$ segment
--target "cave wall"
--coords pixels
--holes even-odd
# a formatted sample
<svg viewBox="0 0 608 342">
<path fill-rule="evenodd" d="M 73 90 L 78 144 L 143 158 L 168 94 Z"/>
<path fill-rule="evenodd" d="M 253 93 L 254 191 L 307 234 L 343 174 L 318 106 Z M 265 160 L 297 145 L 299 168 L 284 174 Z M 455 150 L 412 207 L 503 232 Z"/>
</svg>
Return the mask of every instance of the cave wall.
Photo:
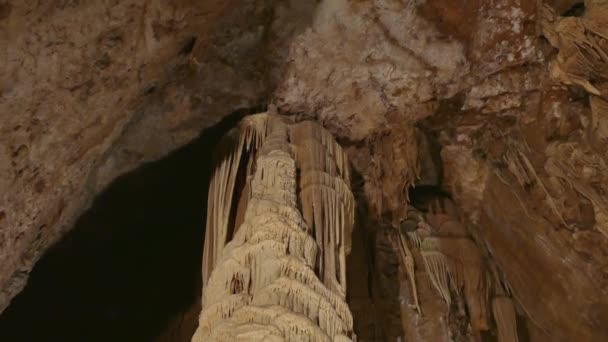
<svg viewBox="0 0 608 342">
<path fill-rule="evenodd" d="M 200 157 L 217 144 L 226 132 L 234 126 L 248 111 L 238 111 L 226 117 L 218 124 L 204 130 L 197 138 L 157 161 L 148 162 L 117 178 L 98 195 L 90 206 L 76 221 L 75 225 L 52 246 L 33 267 L 25 287 L 13 300 L 0 316 L 0 341 L 50 341 L 189 341 L 196 328 L 201 302 L 202 261 L 207 194 L 213 168 L 212 160 Z M 23 329 L 34 325 L 37 329 Z"/>
<path fill-rule="evenodd" d="M 451 193 L 476 233 L 480 245 L 498 265 L 518 305 L 518 313 L 525 317 L 529 336 L 538 340 L 571 341 L 575 340 L 606 341 L 604 324 L 608 319 L 604 294 L 607 290 L 605 244 L 605 151 L 605 87 L 608 45 L 605 34 L 606 3 L 601 1 L 537 1 L 515 0 L 481 1 L 335 1 L 322 2 L 315 16 L 312 29 L 299 36 L 292 45 L 286 76 L 275 93 L 276 101 L 283 110 L 312 116 L 326 125 L 347 147 L 354 169 L 364 177 L 366 201 L 374 207 L 371 213 L 395 222 L 402 218 L 408 186 L 415 182 L 417 152 L 415 126 L 428 128 L 438 136 L 444 167 L 444 188 Z"/>
<path fill-rule="evenodd" d="M 22 289 L 33 265 L 44 251 L 72 226 L 76 217 L 89 205 L 92 198 L 118 176 L 145 162 L 159 158 L 196 137 L 203 128 L 208 127 L 236 109 L 252 107 L 264 103 L 274 87 L 289 40 L 310 23 L 315 2 L 283 1 L 93 1 L 56 1 L 44 2 L 25 0 L 0 3 L 0 145 L 0 312 L 6 307 L 12 297 Z"/>
<path fill-rule="evenodd" d="M 560 14 L 598 20 L 605 11 L 600 0 L 576 1 L 565 0 L 421 1 L 374 0 L 171 2 L 157 0 L 142 6 L 132 2 L 101 2 L 56 1 L 40 7 L 34 0 L 0 6 L 1 41 L 7 46 L 5 73 L 0 76 L 0 194 L 0 273 L 0 309 L 22 288 L 30 269 L 42 251 L 66 231 L 91 198 L 117 176 L 145 161 L 157 158 L 184 143 L 234 109 L 273 101 L 282 113 L 314 118 L 328 128 L 348 151 L 354 169 L 363 179 L 362 194 L 371 205 L 370 215 L 395 221 L 404 216 L 408 189 L 418 177 L 418 126 L 434 133 L 441 147 L 444 188 L 451 194 L 507 280 L 522 315 L 526 316 L 531 339 L 607 341 L 606 269 L 605 239 L 597 218 L 604 194 L 603 152 L 596 132 L 602 131 L 605 110 L 593 112 L 584 82 L 555 74 L 555 61 L 567 63 L 568 39 L 556 39 L 555 26 Z M 561 174 L 553 166 L 557 160 L 575 165 Z M 602 81 L 601 57 L 598 71 L 580 76 Z M 607 45 L 598 37 L 600 49 Z"/>
</svg>

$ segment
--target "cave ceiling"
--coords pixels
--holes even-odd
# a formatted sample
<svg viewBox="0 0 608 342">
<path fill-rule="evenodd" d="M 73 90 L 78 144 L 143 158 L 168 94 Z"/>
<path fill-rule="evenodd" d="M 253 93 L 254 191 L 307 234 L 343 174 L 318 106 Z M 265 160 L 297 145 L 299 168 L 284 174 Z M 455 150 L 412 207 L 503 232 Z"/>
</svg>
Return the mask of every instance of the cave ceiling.
<svg viewBox="0 0 608 342">
<path fill-rule="evenodd" d="M 507 282 L 518 312 L 528 320 L 530 341 L 608 341 L 608 215 L 606 149 L 608 126 L 608 2 L 601 0 L 574 1 L 564 0 L 459 0 L 339 0 L 305 1 L 290 0 L 168 1 L 53 1 L 0 1 L 0 312 L 23 287 L 34 264 L 49 247 L 63 236 L 96 196 L 118 176 L 182 146 L 235 110 L 271 106 L 281 114 L 315 120 L 329 130 L 343 147 L 362 182 L 360 197 L 368 203 L 371 220 L 392 225 L 407 218 L 408 188 L 423 184 L 437 185 L 449 193 L 479 243 Z M 425 153 L 431 141 L 439 146 L 438 160 L 429 161 Z"/>
</svg>

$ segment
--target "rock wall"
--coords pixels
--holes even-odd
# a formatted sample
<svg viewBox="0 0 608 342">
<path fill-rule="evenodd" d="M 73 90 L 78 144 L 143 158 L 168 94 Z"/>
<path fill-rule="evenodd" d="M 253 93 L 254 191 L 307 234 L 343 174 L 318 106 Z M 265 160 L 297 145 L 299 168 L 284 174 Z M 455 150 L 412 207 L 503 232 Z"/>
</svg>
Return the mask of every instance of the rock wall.
<svg viewBox="0 0 608 342">
<path fill-rule="evenodd" d="M 0 312 L 23 286 L 33 265 L 48 246 L 62 236 L 95 195 L 117 176 L 147 161 L 156 159 L 196 137 L 203 128 L 210 126 L 234 110 L 261 105 L 274 87 L 276 75 L 267 71 L 273 69 L 278 75 L 289 39 L 309 24 L 315 4 L 295 1 L 131 1 L 54 1 L 43 3 L 27 0 L 0 2 L 0 57 L 0 215 Z"/>
<path fill-rule="evenodd" d="M 478 1 L 426 0 L 220 1 L 154 1 L 146 3 L 55 1 L 42 6 L 33 1 L 0 2 L 0 43 L 7 46 L 0 86 L 0 309 L 22 288 L 30 268 L 44 250 L 64 232 L 97 192 L 117 176 L 143 162 L 160 157 L 234 109 L 273 101 L 282 113 L 314 118 L 330 130 L 346 148 L 362 184 L 360 197 L 369 204 L 370 215 L 384 224 L 399 222 L 405 215 L 408 191 L 428 165 L 420 165 L 420 128 L 441 145 L 442 183 L 469 222 L 479 246 L 497 266 L 517 302 L 518 315 L 525 317 L 532 340 L 607 341 L 606 264 L 607 205 L 605 198 L 606 85 L 608 58 L 605 0 L 506 0 Z"/>
<path fill-rule="evenodd" d="M 450 192 L 475 231 L 481 247 L 497 265 L 518 304 L 518 314 L 526 317 L 529 335 L 540 340 L 607 340 L 602 324 L 608 321 L 605 298 L 605 234 L 604 168 L 606 156 L 601 147 L 605 139 L 604 117 L 607 110 L 605 87 L 608 45 L 605 39 L 606 2 L 598 1 L 545 1 L 507 0 L 487 1 L 323 1 L 314 19 L 312 29 L 298 37 L 292 46 L 286 76 L 275 94 L 280 109 L 316 117 L 347 145 L 355 169 L 365 181 L 364 197 L 375 216 L 395 223 L 402 219 L 408 186 L 416 182 L 418 152 L 415 125 L 433 133 L 440 143 L 444 177 L 441 185 Z"/>
</svg>

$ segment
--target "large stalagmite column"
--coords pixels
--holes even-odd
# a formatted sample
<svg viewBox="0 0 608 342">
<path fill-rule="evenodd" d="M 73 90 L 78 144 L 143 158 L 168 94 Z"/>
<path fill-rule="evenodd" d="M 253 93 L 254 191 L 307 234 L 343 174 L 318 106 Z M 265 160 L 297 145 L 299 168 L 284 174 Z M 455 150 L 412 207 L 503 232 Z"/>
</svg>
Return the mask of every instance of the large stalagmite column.
<svg viewBox="0 0 608 342">
<path fill-rule="evenodd" d="M 198 328 L 192 341 L 334 341 L 349 340 L 352 333 L 352 316 L 344 299 L 343 262 L 347 241 L 344 236 L 349 235 L 352 224 L 352 193 L 337 188 L 322 192 L 325 196 L 308 195 L 310 203 L 301 205 L 315 212 L 311 216 L 325 214 L 325 224 L 311 223 L 322 241 L 315 239 L 313 230 L 302 217 L 298 204 L 302 199 L 298 185 L 297 170 L 301 170 L 295 156 L 303 157 L 302 144 L 291 144 L 290 140 L 302 140 L 290 131 L 299 125 L 289 125 L 284 119 L 277 116 L 261 114 L 250 118 L 245 126 L 241 126 L 240 139 L 227 164 L 220 162 L 210 188 L 209 215 L 223 216 L 208 219 L 207 238 L 205 245 L 205 278 L 202 310 Z M 307 186 L 327 188 L 334 183 L 347 184 L 331 180 L 345 175 L 344 164 L 338 166 L 335 160 L 342 161 L 343 154 L 332 139 L 331 145 L 326 141 L 321 141 L 321 146 L 334 146 L 322 149 L 323 161 L 333 166 L 312 167 L 320 175 L 316 177 L 307 176 Z M 246 163 L 245 189 L 249 189 L 249 193 L 243 193 L 238 205 L 232 205 L 232 194 L 238 186 L 236 180 L 243 153 L 252 159 Z M 333 262 L 330 286 L 326 286 L 319 276 L 321 268 L 326 275 L 325 258 L 319 257 L 319 248 L 324 249 Z M 241 226 L 229 228 L 230 216 L 243 216 L 237 212 L 246 204 Z M 226 192 L 230 192 L 230 203 L 216 203 L 226 198 Z M 323 206 L 332 209 L 322 211 Z M 318 131 L 323 129 L 315 125 Z"/>
</svg>

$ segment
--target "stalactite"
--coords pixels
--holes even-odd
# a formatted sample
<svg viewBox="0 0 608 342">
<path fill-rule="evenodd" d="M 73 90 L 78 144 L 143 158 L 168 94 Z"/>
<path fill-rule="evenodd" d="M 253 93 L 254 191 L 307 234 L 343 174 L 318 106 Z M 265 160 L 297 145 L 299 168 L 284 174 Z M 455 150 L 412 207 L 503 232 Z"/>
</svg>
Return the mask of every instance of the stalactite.
<svg viewBox="0 0 608 342">
<path fill-rule="evenodd" d="M 547 173 L 569 184 L 578 192 L 589 200 L 593 205 L 596 223 L 595 228 L 606 237 L 608 238 L 608 200 L 597 191 L 592 185 L 591 179 L 583 179 L 585 176 L 585 169 L 590 170 L 596 169 L 600 170 L 604 170 L 607 166 L 603 158 L 599 157 L 587 156 L 570 144 L 565 143 L 548 145 L 546 153 L 549 157 L 545 164 L 545 169 Z M 576 165 L 580 165 L 583 170 L 577 170 Z"/>
<path fill-rule="evenodd" d="M 335 157 L 327 153 L 327 149 L 320 143 L 312 139 L 307 139 L 303 141 L 297 141 L 292 142 L 295 147 L 295 159 L 299 170 L 303 173 L 310 171 L 320 171 L 326 173 L 328 176 L 344 178 L 340 174 Z"/>
<path fill-rule="evenodd" d="M 597 87 L 597 82 L 608 81 L 608 4 L 604 1 L 586 1 L 586 11 L 582 17 L 558 17 L 547 4 L 542 7 L 542 23 L 543 33 L 554 47 L 559 48 L 559 53 L 551 64 L 551 73 L 553 77 L 567 84 L 575 84 L 581 86 L 588 92 L 596 96 L 608 96 Z"/>
<path fill-rule="evenodd" d="M 463 288 L 464 294 L 470 315 L 471 324 L 475 330 L 489 330 L 489 325 L 488 320 L 487 305 L 489 297 L 489 290 L 486 270 L 480 253 L 474 242 L 468 238 L 440 238 L 440 250 L 452 261 L 451 266 L 451 276 L 458 288 Z"/>
<path fill-rule="evenodd" d="M 435 288 L 446 302 L 448 307 L 451 305 L 451 296 L 448 276 L 449 272 L 446 258 L 443 254 L 437 251 L 427 250 L 421 250 L 421 254 L 426 267 L 427 272 L 432 283 Z"/>
<path fill-rule="evenodd" d="M 315 273 L 311 268 L 304 265 L 297 259 L 292 256 L 287 256 L 281 260 L 280 275 L 300 282 L 311 288 L 316 292 L 320 294 L 328 300 L 333 306 L 337 308 L 337 311 L 342 313 L 341 316 L 349 317 L 349 310 L 341 297 L 334 292 L 330 290 L 317 278 Z"/>
<path fill-rule="evenodd" d="M 488 257 L 476 244 L 468 228 L 459 219 L 455 208 L 449 203 L 445 203 L 441 206 L 431 206 L 428 213 L 424 215 L 413 208 L 407 210 L 407 219 L 400 224 L 400 237 L 411 243 L 409 251 L 419 252 L 432 286 L 446 303 L 446 314 L 449 319 L 455 318 L 458 325 L 460 315 L 466 315 L 472 329 L 471 333 L 478 338 L 480 331 L 486 331 L 491 329 L 490 321 L 493 313 L 499 329 L 498 333 L 503 336 L 501 341 L 509 342 L 517 341 L 517 330 L 514 312 L 511 317 L 507 303 L 513 304 L 507 296 L 509 291 L 492 262 L 484 260 Z M 468 310 L 461 310 L 460 304 L 463 298 Z M 498 299 L 492 301 L 491 295 L 496 295 Z M 407 257 L 404 247 L 403 259 Z M 493 282 L 492 275 L 496 278 Z"/>
<path fill-rule="evenodd" d="M 251 196 L 251 191 L 249 182 L 246 182 L 241 193 L 241 195 L 236 208 L 236 212 L 234 221 L 234 225 L 233 238 L 237 233 L 241 226 L 244 221 L 244 218 L 248 202 Z M 250 163 L 252 161 L 250 158 Z"/>
<path fill-rule="evenodd" d="M 323 154 L 333 159 L 339 175 L 343 179 L 345 183 L 350 185 L 351 180 L 350 173 L 350 169 L 347 157 L 341 146 L 337 144 L 331 133 L 321 126 L 311 121 L 302 121 L 290 127 L 290 140 L 294 145 L 301 146 L 309 146 L 315 144 L 320 144 L 325 148 L 327 153 Z M 296 159 L 298 154 L 296 151 Z"/>
<path fill-rule="evenodd" d="M 590 96 L 590 102 L 592 118 L 591 123 L 591 133 L 593 134 L 596 141 L 594 141 L 594 145 L 599 146 L 605 146 L 608 142 L 608 96 L 604 98 L 597 96 Z M 608 95 L 608 83 L 604 86 L 604 90 Z"/>
<path fill-rule="evenodd" d="M 214 259 L 215 267 L 206 281 L 199 326 L 192 342 L 214 340 L 220 341 L 277 339 L 282 340 L 311 341 L 350 340 L 347 336 L 352 334 L 353 318 L 344 300 L 345 282 L 345 252 L 353 222 L 354 200 L 346 181 L 349 177 L 346 161 L 339 146 L 324 133 L 318 133 L 312 124 L 307 124 L 294 134 L 285 119 L 269 115 L 255 132 L 263 132 L 264 137 L 255 148 L 255 162 L 249 161 L 246 169 L 254 174 L 247 176 L 248 193 L 242 195 L 239 201 L 246 208 L 244 214 L 227 211 L 232 215 L 240 215 L 242 223 L 221 247 L 221 253 Z M 299 186 L 306 200 L 314 201 L 313 220 L 315 233 L 321 234 L 327 243 L 317 245 L 311 230 L 297 208 L 297 191 L 296 167 L 302 172 Z M 315 272 L 318 249 L 324 249 L 328 258 L 338 264 L 337 269 L 331 270 L 338 285 L 326 286 Z M 230 172 L 226 173 L 220 168 L 212 182 L 222 185 L 230 182 Z M 305 131 L 312 134 L 319 142 L 298 145 L 296 140 L 305 138 Z M 217 215 L 219 209 L 226 211 L 225 203 L 215 205 L 209 215 Z M 225 200 L 230 197 L 214 190 L 216 200 Z M 300 146 L 312 147 L 313 154 L 301 153 Z M 204 246 L 216 252 L 217 244 Z M 213 236 L 220 236 L 222 232 L 220 228 Z M 292 139 L 293 145 L 288 143 L 288 137 Z M 212 267 L 206 262 L 203 267 Z"/>
<path fill-rule="evenodd" d="M 434 214 L 432 215 L 428 215 L 427 218 L 429 222 L 429 226 L 432 227 L 433 233 L 432 231 L 433 236 L 448 237 L 467 237 L 469 234 L 465 227 L 453 216 L 445 214 Z"/>
<path fill-rule="evenodd" d="M 511 298 L 501 296 L 493 298 L 492 303 L 492 307 L 494 319 L 495 319 L 498 333 L 498 342 L 519 342 L 519 340 L 517 332 L 516 317 L 515 309 Z"/>
<path fill-rule="evenodd" d="M 486 273 L 478 250 L 473 241 L 467 238 L 432 237 L 424 239 L 421 245 L 421 252 L 430 278 L 434 286 L 449 306 L 452 300 L 450 290 L 453 289 L 459 296 L 462 290 L 469 310 L 472 327 L 478 330 L 489 330 L 487 310 L 487 304 L 489 297 L 488 282 Z"/>
<path fill-rule="evenodd" d="M 247 156 L 249 151 L 259 148 L 266 135 L 268 116 L 263 113 L 245 118 L 234 131 L 230 132 L 223 142 L 226 146 L 225 155 L 220 155 L 221 159 L 214 171 L 209 189 L 208 200 L 207 230 L 203 258 L 203 284 L 206 282 L 223 248 L 231 237 L 227 236 L 228 230 L 229 218 L 232 208 L 232 200 L 235 184 L 243 153 Z"/>
<path fill-rule="evenodd" d="M 309 226 L 313 228 L 317 243 L 322 247 L 320 257 L 322 261 L 319 266 L 322 278 L 326 285 L 339 290 L 345 295 L 346 269 L 345 259 L 350 249 L 351 242 L 350 238 L 354 221 L 354 199 L 347 187 L 340 178 L 332 177 L 325 173 L 316 171 L 310 171 L 304 173 L 301 179 L 302 188 L 300 194 L 303 215 Z M 335 271 L 336 257 L 338 257 L 339 269 Z"/>
<path fill-rule="evenodd" d="M 422 244 L 422 240 L 416 231 L 412 231 L 414 232 L 407 232 L 408 238 L 412 243 L 415 248 L 420 248 L 421 244 Z"/>
<path fill-rule="evenodd" d="M 292 126 L 290 130 L 290 138 L 294 149 L 296 161 L 300 172 L 300 188 L 299 195 L 302 208 L 302 214 L 318 244 L 322 247 L 319 252 L 319 271 L 321 278 L 325 285 L 345 296 L 346 292 L 346 255 L 350 253 L 352 228 L 354 224 L 354 198 L 349 188 L 350 180 L 347 158 L 339 145 L 333 139 L 329 133 L 314 123 L 305 121 Z"/>
<path fill-rule="evenodd" d="M 400 248 L 403 264 L 405 267 L 407 275 L 410 280 L 410 284 L 412 288 L 412 292 L 414 299 L 414 304 L 418 313 L 418 314 L 422 316 L 422 311 L 420 306 L 417 287 L 416 282 L 416 277 L 414 259 L 413 255 L 407 244 L 407 240 L 403 233 L 399 230 L 397 233 L 398 244 Z"/>
<path fill-rule="evenodd" d="M 560 220 L 564 226 L 568 226 L 563 217 L 552 195 L 550 194 L 541 178 L 539 176 L 531 163 L 524 153 L 515 148 L 515 152 L 511 149 L 506 152 L 503 158 L 510 171 L 516 178 L 521 186 L 524 187 L 533 184 L 537 184 L 545 194 L 545 199 L 547 204 L 553 211 Z"/>
<path fill-rule="evenodd" d="M 273 204 L 270 206 L 266 205 L 260 208 L 260 213 L 266 213 L 266 215 L 258 215 L 253 218 L 246 227 L 245 238 L 252 243 L 269 239 L 273 239 L 279 242 L 285 243 L 290 253 L 302 257 L 308 262 L 314 264 L 313 258 L 316 256 L 317 246 L 312 238 L 298 225 L 293 221 L 272 212 L 272 207 L 277 204 Z M 252 207 L 262 204 L 259 200 L 257 203 L 253 203 Z"/>
<path fill-rule="evenodd" d="M 347 183 L 340 178 L 332 177 L 326 173 L 314 170 L 312 170 L 301 176 L 301 192 L 311 187 L 319 187 L 330 191 L 334 191 L 337 198 L 344 207 L 347 212 L 354 212 L 354 197 Z M 353 217 L 350 215 L 344 218 L 349 219 L 348 224 L 353 225 Z"/>
<path fill-rule="evenodd" d="M 418 153 L 417 135 L 415 126 L 412 122 L 408 122 L 404 117 L 396 113 L 392 113 L 391 116 L 395 115 L 392 129 L 389 134 L 383 135 L 370 141 L 371 148 L 373 156 L 365 173 L 365 179 L 364 190 L 371 212 L 379 218 L 386 214 L 392 216 L 392 223 L 397 224 L 403 213 L 407 210 L 408 196 L 408 189 L 414 185 L 419 176 L 420 168 Z"/>
</svg>

